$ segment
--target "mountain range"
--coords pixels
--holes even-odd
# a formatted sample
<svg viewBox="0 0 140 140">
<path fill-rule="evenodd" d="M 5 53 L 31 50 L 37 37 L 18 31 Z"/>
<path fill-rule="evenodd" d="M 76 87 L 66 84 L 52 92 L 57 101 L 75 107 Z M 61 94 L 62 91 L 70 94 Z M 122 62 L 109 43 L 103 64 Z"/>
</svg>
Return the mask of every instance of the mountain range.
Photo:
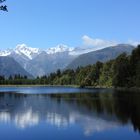
<svg viewBox="0 0 140 140">
<path fill-rule="evenodd" d="M 114 59 L 119 55 L 124 52 L 128 54 L 128 55 L 131 54 L 131 53 L 134 48 L 134 46 L 126 44 L 120 44 L 116 46 L 113 46 L 106 48 L 100 50 L 94 51 L 80 55 L 70 63 L 67 67 L 67 69 L 75 69 L 79 66 L 86 66 L 91 64 L 95 64 L 98 61 L 105 62 L 109 60 Z"/>
<path fill-rule="evenodd" d="M 55 47 L 44 50 L 43 50 L 36 48 L 31 48 L 24 44 L 20 44 L 22 45 L 17 45 L 16 48 L 12 49 L 8 49 L 3 51 L 0 51 L 0 70 L 2 75 L 15 74 L 20 71 L 16 71 L 17 67 L 23 68 L 22 69 L 20 73 L 20 74 L 25 75 L 23 74 L 27 74 L 30 78 L 32 74 L 34 77 L 38 76 L 47 75 L 51 73 L 51 72 L 55 72 L 58 69 L 64 69 L 68 68 L 73 69 L 77 68 L 79 66 L 85 66 L 87 65 L 97 63 L 95 62 L 100 61 L 104 62 L 108 60 L 116 58 L 118 55 L 124 52 L 130 54 L 134 48 L 134 46 L 127 44 L 121 44 L 94 51 L 93 52 L 93 48 L 79 48 L 71 48 L 65 45 L 61 44 Z M 8 70 L 8 69 L 12 66 L 16 67 L 11 70 L 13 72 L 9 72 Z M 6 60 L 3 59 L 5 58 Z M 9 66 L 7 67 L 4 66 Z"/>
</svg>

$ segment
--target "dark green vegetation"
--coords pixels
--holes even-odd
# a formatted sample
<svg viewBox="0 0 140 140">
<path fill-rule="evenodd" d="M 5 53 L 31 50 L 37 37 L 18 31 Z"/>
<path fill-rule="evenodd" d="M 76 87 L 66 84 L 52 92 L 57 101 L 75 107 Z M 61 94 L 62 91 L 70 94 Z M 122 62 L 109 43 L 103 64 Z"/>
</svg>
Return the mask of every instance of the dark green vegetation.
<svg viewBox="0 0 140 140">
<path fill-rule="evenodd" d="M 5 11 L 7 11 L 8 13 L 7 6 L 5 5 L 1 5 L 0 8 L 0 10 Z M 2 3 L 6 1 L 7 0 L 0 0 L 0 3 Z"/>
<path fill-rule="evenodd" d="M 53 85 L 78 85 L 82 87 L 88 86 L 99 87 L 140 87 L 140 45 L 135 49 L 133 50 L 131 55 L 127 55 L 126 53 L 119 55 L 116 59 L 107 61 L 108 62 L 101 63 L 103 62 L 97 62 L 97 63 L 93 65 L 89 65 L 85 67 L 79 67 L 75 70 L 69 69 L 63 71 L 57 70 L 57 72 L 53 73 L 52 73 L 48 76 L 37 77 L 36 79 L 29 79 L 21 77 L 16 78 L 11 76 L 7 79 L 6 80 L 3 76 L 0 81 L 0 83 L 3 84 L 34 84 Z"/>
</svg>

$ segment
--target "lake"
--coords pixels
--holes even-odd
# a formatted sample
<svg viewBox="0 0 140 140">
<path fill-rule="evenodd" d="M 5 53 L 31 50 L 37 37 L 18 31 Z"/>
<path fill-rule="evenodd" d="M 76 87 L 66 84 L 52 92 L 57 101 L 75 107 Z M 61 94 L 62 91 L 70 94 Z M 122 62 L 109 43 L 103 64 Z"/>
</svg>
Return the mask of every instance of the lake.
<svg viewBox="0 0 140 140">
<path fill-rule="evenodd" d="M 140 140 L 140 93 L 132 92 L 119 91 L 110 89 L 88 89 L 65 87 L 5 87 L 1 87 L 0 90 L 0 139 L 3 140 L 54 140 L 115 140 Z"/>
</svg>

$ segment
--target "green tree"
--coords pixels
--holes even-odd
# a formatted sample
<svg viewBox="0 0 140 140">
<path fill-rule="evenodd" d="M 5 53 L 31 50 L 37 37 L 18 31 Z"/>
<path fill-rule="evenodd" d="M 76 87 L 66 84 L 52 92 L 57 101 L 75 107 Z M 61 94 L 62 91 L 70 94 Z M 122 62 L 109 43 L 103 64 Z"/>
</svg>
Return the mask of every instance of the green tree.
<svg viewBox="0 0 140 140">
<path fill-rule="evenodd" d="M 59 68 L 56 73 L 56 74 L 59 78 L 61 75 L 61 70 Z"/>
<path fill-rule="evenodd" d="M 7 5 L 1 5 L 0 8 L 0 10 L 5 11 L 7 11 L 8 13 Z M 2 3 L 6 1 L 7 0 L 0 0 L 0 3 Z"/>
<path fill-rule="evenodd" d="M 8 79 L 11 80 L 13 80 L 13 78 L 11 74 Z"/>
<path fill-rule="evenodd" d="M 0 83 L 1 85 L 5 83 L 5 77 L 1 75 L 0 76 Z"/>
<path fill-rule="evenodd" d="M 128 87 L 130 84 L 130 68 L 129 57 L 125 54 L 127 53 L 124 53 L 122 54 L 116 58 L 115 62 L 114 63 L 113 70 L 114 68 L 113 85 L 116 87 Z"/>
<path fill-rule="evenodd" d="M 140 87 L 140 60 L 137 64 L 136 70 L 136 74 L 135 79 L 136 77 L 135 81 L 135 85 L 136 87 Z M 134 78 L 134 77 L 133 76 L 133 78 Z M 133 79 L 133 81 L 134 81 L 134 80 Z"/>
<path fill-rule="evenodd" d="M 94 86 L 98 86 L 99 84 L 99 79 L 101 72 L 102 66 L 103 68 L 103 63 L 98 61 L 95 65 L 93 65 L 91 70 L 89 74 L 89 76 L 91 80 L 91 85 Z"/>
<path fill-rule="evenodd" d="M 81 85 L 82 87 L 85 86 L 86 79 L 89 74 L 91 70 L 90 71 L 91 66 L 87 66 L 85 67 L 81 67 L 79 73 L 77 73 L 75 79 L 76 77 L 76 81 L 77 85 Z"/>
<path fill-rule="evenodd" d="M 60 85 L 67 85 L 71 84 L 71 77 L 68 75 L 63 75 L 60 79 Z"/>
<path fill-rule="evenodd" d="M 140 45 L 137 45 L 139 46 L 135 49 L 134 49 L 130 58 L 131 73 L 132 85 L 133 86 L 139 86 L 140 88 Z"/>
<path fill-rule="evenodd" d="M 112 87 L 113 73 L 113 62 L 115 61 L 112 60 L 110 61 L 109 61 L 103 64 L 103 69 L 102 67 L 101 72 L 99 80 L 99 85 L 102 86 L 108 87 Z"/>
</svg>

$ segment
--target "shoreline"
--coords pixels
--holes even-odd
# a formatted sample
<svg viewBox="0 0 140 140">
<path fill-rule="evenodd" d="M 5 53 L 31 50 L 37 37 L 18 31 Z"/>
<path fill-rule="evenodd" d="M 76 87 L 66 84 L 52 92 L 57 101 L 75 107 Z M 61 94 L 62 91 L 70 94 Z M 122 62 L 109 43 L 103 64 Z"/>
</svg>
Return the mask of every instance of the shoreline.
<svg viewBox="0 0 140 140">
<path fill-rule="evenodd" d="M 123 91 L 140 91 L 140 88 L 134 87 L 127 88 L 125 87 L 116 87 L 118 88 L 112 87 L 102 87 L 96 86 L 98 87 L 90 86 L 80 87 L 80 85 L 0 85 L 0 88 L 5 87 L 18 87 L 16 88 L 21 87 L 68 87 L 77 88 L 81 88 L 85 89 L 83 88 L 94 89 L 111 89 Z"/>
<path fill-rule="evenodd" d="M 75 85 L 0 85 L 0 89 L 2 87 L 72 87 L 79 88 L 81 86 Z"/>
</svg>

